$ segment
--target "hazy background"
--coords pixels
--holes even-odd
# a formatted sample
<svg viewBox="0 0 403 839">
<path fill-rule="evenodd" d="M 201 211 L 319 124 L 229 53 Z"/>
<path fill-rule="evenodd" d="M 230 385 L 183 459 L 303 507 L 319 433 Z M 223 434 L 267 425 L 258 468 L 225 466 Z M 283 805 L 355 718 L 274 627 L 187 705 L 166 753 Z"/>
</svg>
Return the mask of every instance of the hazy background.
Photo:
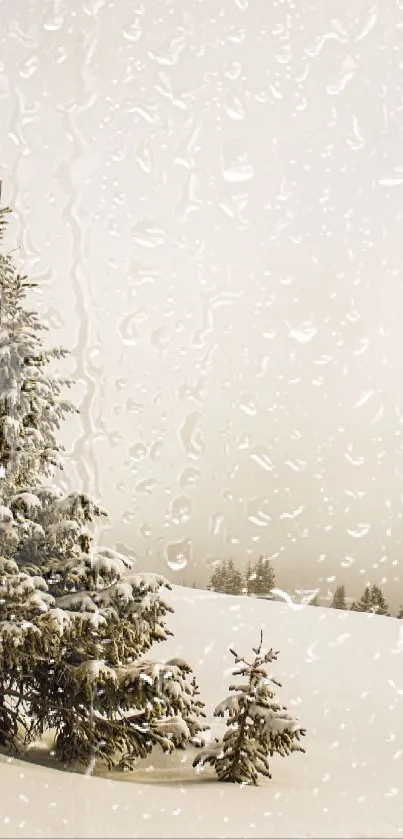
<svg viewBox="0 0 403 839">
<path fill-rule="evenodd" d="M 124 0 L 2 1 L 0 19 L 0 176 L 3 180 L 3 202 L 16 208 L 8 243 L 41 290 L 35 301 L 51 329 L 50 341 L 70 348 L 73 356 L 64 368 L 78 380 L 74 393 L 82 414 L 62 431 L 67 453 L 66 484 L 95 492 L 111 513 L 101 539 L 130 549 L 149 570 L 162 570 L 176 581 L 206 583 L 214 558 L 231 556 L 240 562 L 263 553 L 272 557 L 279 585 L 334 588 L 336 578 L 355 596 L 367 581 L 381 582 L 393 606 L 403 598 L 401 582 L 403 470 L 402 410 L 403 236 L 403 2 L 337 0 L 268 3 L 264 0 Z"/>
</svg>

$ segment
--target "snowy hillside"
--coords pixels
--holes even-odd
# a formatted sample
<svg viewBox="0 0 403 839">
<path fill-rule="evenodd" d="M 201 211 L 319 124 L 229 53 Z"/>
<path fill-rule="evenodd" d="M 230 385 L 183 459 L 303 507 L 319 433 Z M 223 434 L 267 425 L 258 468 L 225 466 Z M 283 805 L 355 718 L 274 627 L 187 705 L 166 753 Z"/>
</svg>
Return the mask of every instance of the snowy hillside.
<svg viewBox="0 0 403 839">
<path fill-rule="evenodd" d="M 177 752 L 173 758 L 156 752 L 131 774 L 109 774 L 105 777 L 86 777 L 53 769 L 46 754 L 32 751 L 32 758 L 41 761 L 42 765 L 0 757 L 1 797 L 0 814 L 1 836 L 108 837 L 277 837 L 400 837 L 403 824 L 403 801 L 401 785 L 403 774 L 402 720 L 403 716 L 403 621 L 371 615 L 232 597 L 175 587 L 169 598 L 176 611 L 168 623 L 176 635 L 157 650 L 161 657 L 184 656 L 195 669 L 209 714 L 226 695 L 233 661 L 228 649 L 231 644 L 241 653 L 249 654 L 263 627 L 265 643 L 280 651 L 279 659 L 269 669 L 284 684 L 278 695 L 307 729 L 306 753 L 272 760 L 273 780 L 262 780 L 257 788 L 218 783 L 211 769 L 198 776 L 191 766 L 192 752 Z M 211 719 L 214 734 L 222 730 L 224 722 Z"/>
</svg>

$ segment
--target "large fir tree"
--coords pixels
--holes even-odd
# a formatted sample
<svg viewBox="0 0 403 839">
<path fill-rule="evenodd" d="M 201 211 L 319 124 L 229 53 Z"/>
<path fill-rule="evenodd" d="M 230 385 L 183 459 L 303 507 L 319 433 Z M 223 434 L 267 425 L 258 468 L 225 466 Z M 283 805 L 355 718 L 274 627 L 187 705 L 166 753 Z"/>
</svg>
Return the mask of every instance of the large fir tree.
<svg viewBox="0 0 403 839">
<path fill-rule="evenodd" d="M 203 706 L 190 667 L 183 662 L 156 663 L 144 657 L 154 642 L 162 641 L 170 634 L 164 618 L 171 609 L 160 592 L 170 584 L 158 574 L 135 574 L 128 559 L 111 550 L 92 550 L 93 526 L 104 511 L 82 491 L 66 495 L 52 483 L 54 469 L 62 465 L 62 451 L 56 437 L 65 415 L 76 409 L 61 396 L 67 381 L 49 373 L 49 360 L 65 356 L 65 350 L 47 350 L 42 341 L 43 328 L 36 314 L 27 309 L 27 293 L 34 285 L 18 274 L 10 257 L 0 252 L 0 614 L 0 742 L 16 748 L 21 738 L 27 741 L 47 730 L 55 729 L 55 753 L 61 760 L 88 763 L 101 756 L 110 764 L 132 765 L 136 757 L 145 755 L 157 744 L 167 751 L 190 741 L 201 744 Z M 0 235 L 4 230 L 5 210 L 0 211 Z"/>
<path fill-rule="evenodd" d="M 230 689 L 233 693 L 216 707 L 213 715 L 222 717 L 228 712 L 227 730 L 222 739 L 217 739 L 213 745 L 202 750 L 193 761 L 194 767 L 202 769 L 205 764 L 211 764 L 215 769 L 219 780 L 235 783 L 257 784 L 259 774 L 271 778 L 269 758 L 275 754 L 286 756 L 296 751 L 305 752 L 300 743 L 300 738 L 305 735 L 305 731 L 294 717 L 288 713 L 286 707 L 278 702 L 273 686 L 281 686 L 279 682 L 268 675 L 265 665 L 277 659 L 277 653 L 270 650 L 263 654 L 262 647 L 263 637 L 261 632 L 260 645 L 253 649 L 254 659 L 250 662 L 239 656 L 235 651 L 230 650 L 235 659 L 236 664 L 241 663 L 240 667 L 234 671 L 234 676 L 245 677 L 245 682 L 231 685 Z"/>
</svg>

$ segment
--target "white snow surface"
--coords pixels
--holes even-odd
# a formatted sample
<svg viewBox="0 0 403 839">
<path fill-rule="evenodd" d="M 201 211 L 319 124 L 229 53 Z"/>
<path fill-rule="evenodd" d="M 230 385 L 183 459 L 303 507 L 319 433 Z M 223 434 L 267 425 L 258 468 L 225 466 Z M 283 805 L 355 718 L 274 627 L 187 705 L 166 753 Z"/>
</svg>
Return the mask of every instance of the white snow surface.
<svg viewBox="0 0 403 839">
<path fill-rule="evenodd" d="M 246 598 L 240 598 L 175 587 L 168 597 L 175 610 L 168 623 L 175 635 L 156 649 L 159 659 L 180 656 L 194 667 L 214 735 L 224 731 L 225 721 L 212 717 L 215 706 L 227 696 L 233 664 L 229 646 L 248 658 L 263 628 L 265 645 L 280 651 L 278 661 L 269 665 L 269 672 L 283 683 L 277 696 L 308 730 L 302 743 L 307 753 L 271 759 L 272 780 L 262 778 L 258 787 L 244 787 L 218 782 L 211 767 L 197 774 L 191 765 L 194 752 L 176 752 L 172 757 L 156 751 L 130 774 L 100 770 L 101 777 L 56 770 L 45 750 L 32 750 L 30 762 L 0 756 L 1 789 L 0 812 L 1 837 L 204 837 L 350 837 L 354 839 L 401 836 L 403 832 L 403 620 L 311 607 L 295 609 L 286 604 Z"/>
</svg>

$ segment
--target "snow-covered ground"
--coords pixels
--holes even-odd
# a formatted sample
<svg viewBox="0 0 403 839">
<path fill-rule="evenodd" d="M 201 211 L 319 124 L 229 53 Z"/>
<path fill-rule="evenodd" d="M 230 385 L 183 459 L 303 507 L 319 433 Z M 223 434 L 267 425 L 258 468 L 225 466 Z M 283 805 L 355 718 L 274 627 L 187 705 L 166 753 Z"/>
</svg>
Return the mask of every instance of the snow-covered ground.
<svg viewBox="0 0 403 839">
<path fill-rule="evenodd" d="M 182 656 L 194 667 L 210 717 L 216 704 L 226 696 L 233 661 L 228 646 L 247 656 L 263 628 L 265 644 L 281 652 L 270 672 L 284 684 L 278 695 L 307 728 L 306 753 L 272 760 L 273 781 L 262 779 L 258 788 L 219 783 L 211 769 L 198 776 L 192 768 L 192 754 L 178 752 L 172 757 L 155 753 L 131 774 L 110 773 L 101 778 L 54 770 L 47 755 L 32 751 L 31 758 L 40 764 L 0 757 L 1 800 L 0 805 L 0 836 L 5 837 L 215 837 L 374 837 L 403 836 L 403 622 L 391 618 L 218 595 L 177 587 L 167 597 L 176 610 L 168 622 L 176 636 L 156 649 L 160 657 Z M 223 720 L 213 720 L 213 733 L 223 730 Z"/>
</svg>

